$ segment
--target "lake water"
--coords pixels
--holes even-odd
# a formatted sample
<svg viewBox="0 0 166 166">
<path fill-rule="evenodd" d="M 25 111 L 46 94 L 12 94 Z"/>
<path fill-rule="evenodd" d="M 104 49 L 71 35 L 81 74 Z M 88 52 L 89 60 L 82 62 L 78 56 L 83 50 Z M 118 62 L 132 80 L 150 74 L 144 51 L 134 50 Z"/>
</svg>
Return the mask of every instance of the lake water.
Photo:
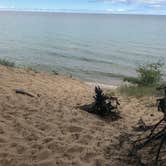
<svg viewBox="0 0 166 166">
<path fill-rule="evenodd" d="M 30 66 L 37 69 L 51 72 L 53 70 L 63 74 L 72 75 L 77 78 L 88 81 L 100 82 L 110 84 L 118 84 L 120 79 L 124 76 L 133 76 L 136 74 L 135 69 L 140 64 L 155 62 L 159 60 L 166 63 L 166 16 L 115 15 L 85 14 L 42 13 L 14 12 L 0 12 L 0 58 L 4 58 L 16 62 L 17 65 L 22 66 Z"/>
</svg>

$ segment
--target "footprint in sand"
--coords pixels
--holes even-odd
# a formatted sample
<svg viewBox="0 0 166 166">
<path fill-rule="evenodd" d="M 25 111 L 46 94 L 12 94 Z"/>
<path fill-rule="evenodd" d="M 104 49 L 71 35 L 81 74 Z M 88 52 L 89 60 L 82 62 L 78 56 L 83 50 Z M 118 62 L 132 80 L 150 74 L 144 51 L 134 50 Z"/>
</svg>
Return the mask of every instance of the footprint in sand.
<svg viewBox="0 0 166 166">
<path fill-rule="evenodd" d="M 69 132 L 82 132 L 83 128 L 79 127 L 80 126 L 76 126 L 72 125 L 74 126 L 69 126 L 68 128 Z"/>
<path fill-rule="evenodd" d="M 46 144 L 54 140 L 54 138 L 52 137 L 48 137 L 43 140 L 43 144 Z"/>
<path fill-rule="evenodd" d="M 35 127 L 40 130 L 42 131 L 49 130 L 50 130 L 50 126 L 46 123 L 38 123 L 38 125 L 37 123 Z"/>
<path fill-rule="evenodd" d="M 6 143 L 7 142 L 6 138 L 0 137 L 0 143 Z"/>
<path fill-rule="evenodd" d="M 32 165 L 25 162 L 23 162 L 18 165 L 19 166 L 32 166 Z"/>
<path fill-rule="evenodd" d="M 44 148 L 43 147 L 41 144 L 35 143 L 36 144 L 31 144 L 33 145 L 29 148 L 36 151 L 40 151 Z"/>
<path fill-rule="evenodd" d="M 66 147 L 65 143 L 60 141 L 54 141 L 52 142 L 51 142 L 47 145 L 48 149 L 52 152 L 63 153 L 65 151 L 65 147 Z"/>
<path fill-rule="evenodd" d="M 36 158 L 40 161 L 48 159 L 51 155 L 52 154 L 50 150 L 46 149 L 44 150 L 43 150 L 36 155 Z"/>
<path fill-rule="evenodd" d="M 44 160 L 46 161 L 41 161 L 35 164 L 34 166 L 55 166 L 56 161 L 52 160 Z"/>
<path fill-rule="evenodd" d="M 92 162 L 92 159 L 96 158 L 97 154 L 94 152 L 88 152 L 84 154 L 83 155 L 81 158 L 82 160 L 89 163 L 91 160 Z"/>
<path fill-rule="evenodd" d="M 0 126 L 0 134 L 4 134 L 5 133 L 3 128 Z"/>
<path fill-rule="evenodd" d="M 78 141 L 78 143 L 80 143 L 84 145 L 87 145 L 92 142 L 90 141 L 93 140 L 93 136 L 92 136 L 88 134 L 83 135 L 82 133 L 82 135 Z"/>
<path fill-rule="evenodd" d="M 74 145 L 70 148 L 68 148 L 66 152 L 70 154 L 77 153 L 81 154 L 81 153 L 84 149 L 84 147 L 79 145 Z"/>
<path fill-rule="evenodd" d="M 29 148 L 27 146 L 18 144 L 19 143 L 13 142 L 12 144 L 11 142 L 11 146 L 10 144 L 11 148 L 14 148 L 18 154 L 22 154 Z"/>
</svg>

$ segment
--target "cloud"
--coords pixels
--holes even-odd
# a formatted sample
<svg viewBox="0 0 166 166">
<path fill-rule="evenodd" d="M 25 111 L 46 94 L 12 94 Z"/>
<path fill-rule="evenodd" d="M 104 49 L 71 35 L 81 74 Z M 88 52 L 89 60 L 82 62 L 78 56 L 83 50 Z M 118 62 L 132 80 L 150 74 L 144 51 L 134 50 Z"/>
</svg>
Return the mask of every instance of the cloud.
<svg viewBox="0 0 166 166">
<path fill-rule="evenodd" d="M 119 8 L 118 7 L 117 12 L 123 12 L 127 10 L 123 8 Z"/>
<path fill-rule="evenodd" d="M 2 5 L 0 5 L 0 9 L 6 8 L 6 6 Z"/>
<path fill-rule="evenodd" d="M 0 9 L 2 10 L 5 9 L 3 10 L 10 9 L 15 9 L 15 6 L 8 6 L 0 5 Z"/>
<path fill-rule="evenodd" d="M 166 0 L 94 0 L 97 2 L 105 2 L 118 3 L 133 4 L 137 4 L 135 3 L 140 4 L 161 4 L 162 6 L 162 4 L 166 5 Z"/>
<path fill-rule="evenodd" d="M 127 10 L 123 8 L 119 8 L 113 9 L 114 8 L 109 8 L 105 10 L 108 12 L 113 12 L 111 13 L 118 12 L 123 12 L 127 11 Z"/>
<path fill-rule="evenodd" d="M 127 2 L 129 0 L 96 0 L 96 2 Z"/>
<path fill-rule="evenodd" d="M 108 13 L 119 13 L 142 14 L 162 14 L 166 15 L 166 0 L 93 0 L 93 2 L 101 4 L 99 3 L 101 3 L 105 4 L 106 8 L 105 11 Z"/>
</svg>

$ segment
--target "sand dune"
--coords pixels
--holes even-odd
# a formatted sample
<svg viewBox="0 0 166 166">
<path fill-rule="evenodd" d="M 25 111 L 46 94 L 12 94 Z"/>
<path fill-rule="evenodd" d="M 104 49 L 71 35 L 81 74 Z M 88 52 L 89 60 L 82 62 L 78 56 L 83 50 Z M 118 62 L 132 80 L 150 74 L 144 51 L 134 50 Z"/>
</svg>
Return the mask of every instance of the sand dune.
<svg viewBox="0 0 166 166">
<path fill-rule="evenodd" d="M 93 88 L 80 81 L 62 76 L 51 75 L 44 73 L 37 73 L 27 70 L 12 68 L 7 68 L 0 65 L 0 166 L 107 166 L 134 165 L 127 156 L 127 152 L 121 143 L 119 138 L 125 139 L 126 134 L 135 134 L 132 129 L 141 117 L 148 123 L 152 123 L 161 116 L 159 113 L 154 117 L 153 115 L 157 108 L 148 106 L 149 102 L 154 104 L 155 102 L 154 98 L 140 100 L 136 99 L 119 97 L 121 104 L 120 108 L 122 119 L 114 122 L 105 121 L 96 116 L 79 109 L 78 107 L 86 104 L 90 104 L 93 100 Z M 37 96 L 33 98 L 25 95 L 15 93 L 15 89 L 23 89 Z"/>
</svg>

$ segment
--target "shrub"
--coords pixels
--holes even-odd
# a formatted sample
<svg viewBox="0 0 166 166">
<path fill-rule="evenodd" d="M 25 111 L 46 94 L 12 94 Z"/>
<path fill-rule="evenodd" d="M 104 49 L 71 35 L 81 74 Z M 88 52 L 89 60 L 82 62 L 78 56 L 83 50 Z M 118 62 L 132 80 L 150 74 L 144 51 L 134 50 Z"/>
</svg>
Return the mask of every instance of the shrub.
<svg viewBox="0 0 166 166">
<path fill-rule="evenodd" d="M 128 96 L 134 96 L 139 97 L 152 95 L 156 94 L 156 87 L 161 83 L 162 77 L 162 68 L 163 64 L 159 62 L 155 63 L 140 66 L 136 71 L 138 73 L 138 77 L 126 77 L 125 76 L 124 81 L 126 81 L 132 84 L 122 86 L 119 88 L 119 92 Z"/>
<path fill-rule="evenodd" d="M 159 63 L 154 63 L 140 66 L 136 71 L 138 73 L 138 77 L 137 78 L 129 77 L 125 77 L 124 80 L 125 81 L 129 82 L 133 84 L 137 84 L 139 86 L 154 86 L 160 83 L 162 76 L 161 70 L 163 65 L 162 63 L 158 62 Z"/>
<path fill-rule="evenodd" d="M 15 67 L 15 63 L 14 62 L 10 62 L 10 61 L 4 59 L 0 59 L 0 64 L 6 66 L 11 67 Z"/>
</svg>

